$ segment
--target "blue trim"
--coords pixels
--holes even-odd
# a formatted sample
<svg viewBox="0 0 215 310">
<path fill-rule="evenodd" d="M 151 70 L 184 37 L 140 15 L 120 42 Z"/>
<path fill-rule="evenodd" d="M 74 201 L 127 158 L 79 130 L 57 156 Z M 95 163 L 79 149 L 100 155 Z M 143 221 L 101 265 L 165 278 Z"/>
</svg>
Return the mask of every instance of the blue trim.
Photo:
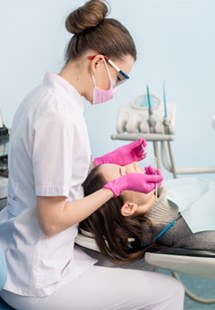
<svg viewBox="0 0 215 310">
<path fill-rule="evenodd" d="M 173 225 L 174 227 L 175 221 L 174 220 L 172 221 L 158 234 L 153 240 L 153 242 L 157 241 L 160 237 L 166 233 Z"/>
<path fill-rule="evenodd" d="M 119 70 L 119 72 L 125 79 L 129 79 L 129 76 L 125 74 L 122 70 Z"/>
<path fill-rule="evenodd" d="M 156 241 L 163 235 L 172 227 L 173 227 L 176 221 L 177 220 L 175 220 L 171 221 L 166 227 L 165 226 L 163 230 L 156 235 L 150 243 L 145 244 L 141 245 L 141 249 L 143 249 L 147 247 Z"/>
</svg>

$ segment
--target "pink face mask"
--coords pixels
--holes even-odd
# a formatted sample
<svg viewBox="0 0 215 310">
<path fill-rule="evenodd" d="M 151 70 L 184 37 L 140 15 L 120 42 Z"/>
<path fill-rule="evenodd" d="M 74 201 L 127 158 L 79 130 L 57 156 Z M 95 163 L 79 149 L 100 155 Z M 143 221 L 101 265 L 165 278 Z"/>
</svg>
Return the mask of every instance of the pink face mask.
<svg viewBox="0 0 215 310">
<path fill-rule="evenodd" d="M 93 84 L 94 82 L 93 96 L 93 100 L 92 104 L 98 104 L 103 103 L 107 101 L 112 99 L 116 92 L 116 87 L 115 89 L 116 81 L 111 78 L 110 73 L 109 71 L 106 63 L 104 59 L 104 63 L 107 70 L 110 81 L 110 87 L 108 90 L 104 90 L 100 88 L 96 87 L 96 84 L 94 76 L 92 74 Z"/>
</svg>

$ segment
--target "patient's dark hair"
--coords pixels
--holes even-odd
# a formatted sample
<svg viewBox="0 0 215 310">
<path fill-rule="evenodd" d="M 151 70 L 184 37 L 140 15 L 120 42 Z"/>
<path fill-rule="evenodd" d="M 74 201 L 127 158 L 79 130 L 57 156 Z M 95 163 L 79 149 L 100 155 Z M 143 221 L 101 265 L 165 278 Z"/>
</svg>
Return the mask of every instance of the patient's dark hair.
<svg viewBox="0 0 215 310">
<path fill-rule="evenodd" d="M 138 216 L 124 217 L 120 211 L 123 205 L 123 201 L 121 197 L 112 198 L 90 216 L 80 223 L 80 227 L 89 231 L 93 234 L 98 247 L 101 253 L 108 259 L 115 262 L 128 262 L 137 260 L 144 256 L 146 248 L 140 250 L 140 245 L 150 243 L 153 237 L 153 227 L 149 221 L 142 216 Z M 105 183 L 106 183 L 99 171 L 99 166 L 96 166 L 89 174 L 83 185 L 85 197 L 102 188 Z"/>
</svg>

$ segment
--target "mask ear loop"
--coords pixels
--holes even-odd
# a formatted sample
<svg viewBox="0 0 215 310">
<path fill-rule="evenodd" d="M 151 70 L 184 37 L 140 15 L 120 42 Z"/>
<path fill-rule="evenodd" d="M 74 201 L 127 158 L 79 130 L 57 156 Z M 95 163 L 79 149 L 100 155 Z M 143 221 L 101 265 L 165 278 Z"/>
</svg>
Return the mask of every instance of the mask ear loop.
<svg viewBox="0 0 215 310">
<path fill-rule="evenodd" d="M 112 89 L 113 88 L 114 88 L 116 84 L 116 83 L 115 79 L 112 79 L 109 68 L 108 67 L 107 63 L 104 57 L 102 57 L 103 60 L 108 74 Z"/>
<path fill-rule="evenodd" d="M 91 75 L 95 89 L 97 87 L 96 84 L 95 78 L 93 73 L 91 73 Z"/>
<path fill-rule="evenodd" d="M 112 78 L 107 64 L 104 58 L 104 57 L 102 57 L 103 60 L 108 74 L 111 84 L 112 82 Z"/>
</svg>

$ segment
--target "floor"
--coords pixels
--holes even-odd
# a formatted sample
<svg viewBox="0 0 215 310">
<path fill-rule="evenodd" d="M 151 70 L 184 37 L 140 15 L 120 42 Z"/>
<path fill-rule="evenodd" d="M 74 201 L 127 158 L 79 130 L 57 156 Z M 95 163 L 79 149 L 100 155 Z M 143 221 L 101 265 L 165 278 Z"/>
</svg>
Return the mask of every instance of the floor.
<svg viewBox="0 0 215 310">
<path fill-rule="evenodd" d="M 194 294 L 201 298 L 206 299 L 214 299 L 215 302 L 215 279 L 208 279 L 197 277 L 192 277 L 187 275 L 181 274 L 179 274 L 180 277 L 185 287 Z M 194 301 L 187 297 L 185 297 L 185 305 L 184 310 L 210 310 L 215 309 L 215 303 L 211 304 L 204 304 L 198 303 Z M 171 274 L 168 271 L 162 270 L 158 270 L 167 274 Z"/>
</svg>

